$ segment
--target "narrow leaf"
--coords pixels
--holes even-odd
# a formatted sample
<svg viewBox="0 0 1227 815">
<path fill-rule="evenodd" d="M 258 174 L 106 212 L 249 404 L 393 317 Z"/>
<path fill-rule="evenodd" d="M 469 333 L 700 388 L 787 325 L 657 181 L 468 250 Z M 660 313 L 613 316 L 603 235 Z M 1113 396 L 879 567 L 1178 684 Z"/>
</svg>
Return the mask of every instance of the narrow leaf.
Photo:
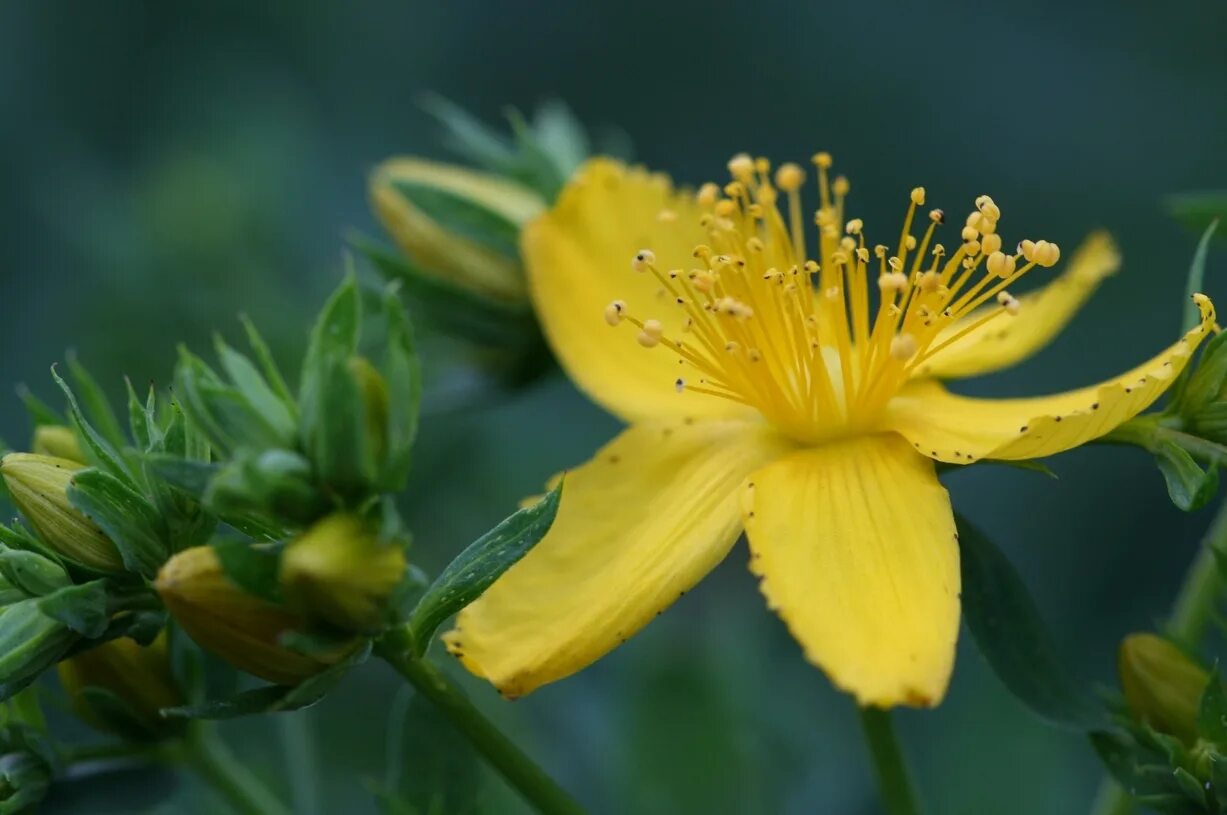
<svg viewBox="0 0 1227 815">
<path fill-rule="evenodd" d="M 1006 558 L 990 541 L 965 519 L 956 515 L 961 555 L 963 607 L 968 626 L 980 650 L 997 676 L 1012 694 L 1035 714 L 1056 725 L 1081 730 L 1092 730 L 1104 726 L 1106 714 L 1085 683 L 1075 679 L 1057 654 L 1050 634 L 1024 584 Z"/>
<path fill-rule="evenodd" d="M 67 425 L 67 419 L 40 399 L 26 385 L 18 385 L 17 393 L 36 427 L 44 425 Z"/>
<path fill-rule="evenodd" d="M 218 357 L 234 385 L 256 412 L 275 428 L 279 436 L 288 439 L 293 437 L 296 424 L 291 401 L 287 401 L 273 389 L 250 359 L 233 349 L 217 336 L 215 342 Z"/>
<path fill-rule="evenodd" d="M 245 315 L 241 315 L 240 319 L 244 327 L 249 345 L 255 355 L 264 376 L 268 383 L 281 399 L 292 409 L 295 401 L 290 389 L 281 373 L 267 344 L 252 321 Z"/>
<path fill-rule="evenodd" d="M 81 434 L 96 463 L 132 488 L 136 488 L 136 481 L 128 464 L 119 451 L 112 446 L 88 421 L 82 412 L 73 390 L 59 375 L 54 365 L 51 370 L 52 377 L 68 398 L 70 414 Z"/>
<path fill-rule="evenodd" d="M 442 622 L 478 598 L 503 573 L 527 554 L 546 534 L 555 520 L 564 484 L 560 484 L 538 503 L 514 513 L 467 548 L 447 566 L 423 596 L 411 614 L 408 625 L 413 637 L 414 648 L 419 656 L 424 654 L 432 636 Z"/>
<path fill-rule="evenodd" d="M 80 362 L 75 353 L 70 351 L 67 355 L 67 366 L 86 416 L 109 442 L 117 448 L 122 448 L 126 442 L 119 421 L 101 387 L 88 371 Z"/>
</svg>

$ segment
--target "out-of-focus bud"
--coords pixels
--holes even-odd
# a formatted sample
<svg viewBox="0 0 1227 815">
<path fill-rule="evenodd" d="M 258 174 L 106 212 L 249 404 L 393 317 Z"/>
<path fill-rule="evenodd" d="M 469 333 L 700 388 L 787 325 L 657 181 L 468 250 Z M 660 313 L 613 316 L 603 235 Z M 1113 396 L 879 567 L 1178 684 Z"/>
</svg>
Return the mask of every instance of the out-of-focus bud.
<svg viewBox="0 0 1227 815">
<path fill-rule="evenodd" d="M 0 700 L 7 698 L 23 687 L 36 676 L 59 660 L 79 638 L 61 622 L 46 615 L 39 609 L 39 599 L 31 598 L 0 608 Z"/>
<path fill-rule="evenodd" d="M 32 728 L 18 724 L 9 724 L 0 731 L 0 814 L 29 812 L 44 798 L 50 786 L 53 775 L 51 763 L 52 759 L 45 740 L 37 737 Z"/>
<path fill-rule="evenodd" d="M 389 395 L 386 381 L 377 368 L 366 357 L 356 356 L 348 360 L 348 369 L 358 386 L 364 405 L 366 436 L 375 462 L 382 463 L 387 453 L 389 410 Z"/>
<path fill-rule="evenodd" d="M 164 708 L 182 705 L 185 700 L 171 672 L 166 636 L 164 631 L 150 646 L 142 646 L 127 638 L 112 640 L 59 663 L 58 674 L 74 710 L 83 720 L 100 730 L 133 739 L 149 738 L 155 739 L 178 735 L 183 729 L 187 720 L 161 717 L 159 711 Z"/>
<path fill-rule="evenodd" d="M 83 565 L 101 571 L 123 571 L 124 564 L 116 545 L 93 523 L 69 502 L 67 491 L 75 473 L 85 467 L 77 461 L 27 453 L 11 453 L 0 460 L 0 472 L 17 507 L 38 533 L 43 542 L 58 554 Z"/>
<path fill-rule="evenodd" d="M 75 432 L 69 427 L 61 425 L 40 425 L 35 429 L 32 445 L 32 449 L 35 454 L 84 463 L 86 457 L 80 446 Z"/>
<path fill-rule="evenodd" d="M 282 634 L 303 630 L 304 621 L 299 615 L 243 590 L 227 577 L 215 550 L 207 545 L 181 551 L 164 564 L 155 581 L 155 586 L 166 607 L 191 638 L 203 647 L 236 667 L 277 684 L 295 685 L 343 659 L 355 646 L 347 645 L 327 654 L 315 652 L 309 655 L 288 649 L 280 644 Z"/>
<path fill-rule="evenodd" d="M 519 301 L 527 297 L 524 277 L 516 246 L 519 228 L 546 208 L 542 196 L 522 185 L 490 174 L 451 165 L 407 157 L 389 159 L 377 167 L 370 179 L 370 198 L 375 213 L 401 250 L 427 271 L 454 284 L 502 301 Z"/>
<path fill-rule="evenodd" d="M 373 632 L 385 621 L 387 600 L 402 578 L 406 564 L 402 547 L 393 542 L 381 540 L 370 525 L 357 516 L 338 513 L 325 518 L 289 544 L 282 555 L 280 580 L 290 606 L 313 621 L 346 631 Z"/>
<path fill-rule="evenodd" d="M 1191 744 L 1197 738 L 1197 720 L 1201 697 L 1209 681 L 1210 675 L 1172 643 L 1154 634 L 1140 633 L 1127 636 L 1121 644 L 1118 655 L 1118 672 L 1127 704 L 1133 715 L 1159 732 L 1167 733 Z"/>
</svg>

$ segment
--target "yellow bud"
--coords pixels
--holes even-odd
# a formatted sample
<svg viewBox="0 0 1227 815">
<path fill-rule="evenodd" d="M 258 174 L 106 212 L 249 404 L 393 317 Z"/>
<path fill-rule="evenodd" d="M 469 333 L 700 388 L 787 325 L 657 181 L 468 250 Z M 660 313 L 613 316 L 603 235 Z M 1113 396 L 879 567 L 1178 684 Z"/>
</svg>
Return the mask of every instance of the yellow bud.
<svg viewBox="0 0 1227 815">
<path fill-rule="evenodd" d="M 155 581 L 155 586 L 167 609 L 184 630 L 197 644 L 238 668 L 277 684 L 294 685 L 344 659 L 358 644 L 356 640 L 326 655 L 300 653 L 280 645 L 282 634 L 302 630 L 306 623 L 299 615 L 241 589 L 225 575 L 215 548 L 201 545 L 181 551 L 164 564 Z"/>
<path fill-rule="evenodd" d="M 376 462 L 383 461 L 386 454 L 389 419 L 389 395 L 385 379 L 375 366 L 365 357 L 357 356 L 350 358 L 347 363 L 349 371 L 357 384 L 362 395 L 365 412 L 365 424 L 372 451 Z"/>
<path fill-rule="evenodd" d="M 514 225 L 522 226 L 545 209 L 545 204 L 538 194 L 516 183 L 488 174 L 456 166 L 414 158 L 391 158 L 376 168 L 369 180 L 369 196 L 374 212 L 396 244 L 426 272 L 442 279 L 502 300 L 515 301 L 527 297 L 522 268 L 517 260 L 468 236 L 449 231 L 447 225 L 439 223 L 423 208 L 413 203 L 404 190 L 420 189 L 423 194 L 459 198 L 491 212 Z"/>
<path fill-rule="evenodd" d="M 86 457 L 80 446 L 75 433 L 70 427 L 59 425 L 40 425 L 35 430 L 32 446 L 32 451 L 36 454 L 85 463 Z"/>
<path fill-rule="evenodd" d="M 380 540 L 371 527 L 358 516 L 337 513 L 321 520 L 287 546 L 282 556 L 280 577 L 284 593 L 291 608 L 313 621 L 346 631 L 368 632 L 377 630 L 385 621 L 386 601 L 401 580 L 406 564 L 402 547 L 391 542 Z"/>
<path fill-rule="evenodd" d="M 1175 736 L 1189 744 L 1197 738 L 1196 725 L 1201 697 L 1209 681 L 1209 673 L 1170 642 L 1154 634 L 1140 633 L 1127 636 L 1123 641 L 1118 652 L 1118 672 L 1127 704 L 1133 715 L 1156 730 Z"/>
<path fill-rule="evenodd" d="M 14 503 L 48 547 L 66 558 L 98 571 L 123 571 L 124 563 L 114 543 L 88 518 L 69 502 L 67 491 L 74 473 L 86 466 L 76 461 L 28 453 L 10 453 L 0 460 L 0 471 Z"/>
<path fill-rule="evenodd" d="M 171 672 L 165 632 L 150 645 L 142 646 L 127 638 L 111 640 L 58 664 L 58 675 L 74 710 L 82 720 L 100 730 L 129 738 L 159 738 L 176 735 L 184 729 L 186 720 L 161 717 L 159 710 L 182 705 L 185 700 Z M 96 688 L 111 694 L 125 704 L 135 721 L 120 716 L 109 706 L 99 704 L 88 688 Z"/>
</svg>

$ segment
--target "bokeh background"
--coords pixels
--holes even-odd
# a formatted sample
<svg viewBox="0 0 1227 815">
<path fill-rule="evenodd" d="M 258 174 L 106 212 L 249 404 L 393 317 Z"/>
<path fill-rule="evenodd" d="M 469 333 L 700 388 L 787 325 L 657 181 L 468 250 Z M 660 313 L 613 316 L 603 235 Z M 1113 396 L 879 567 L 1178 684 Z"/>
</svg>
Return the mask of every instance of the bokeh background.
<svg viewBox="0 0 1227 815">
<path fill-rule="evenodd" d="M 215 327 L 235 336 L 237 312 L 251 314 L 287 362 L 296 358 L 312 313 L 340 274 L 347 232 L 378 233 L 365 203 L 365 173 L 396 152 L 440 156 L 437 127 L 414 103 L 420 92 L 433 89 L 488 118 L 557 95 L 587 123 L 623 127 L 642 161 L 692 183 L 720 175 L 727 156 L 744 149 L 785 160 L 827 148 L 852 180 L 854 207 L 871 224 L 896 224 L 911 186 L 925 184 L 930 202 L 957 212 L 988 191 L 1005 211 L 1005 234 L 1052 237 L 1070 251 L 1083 234 L 1102 225 L 1118 236 L 1126 263 L 1055 346 L 1015 369 L 965 386 L 967 393 L 999 395 L 1064 389 L 1123 370 L 1172 340 L 1178 329 L 1183 278 L 1196 238 L 1167 218 L 1160 199 L 1172 191 L 1227 186 L 1227 7 L 1220 0 L 1080 3 L 802 3 L 768 0 L 742 5 L 631 0 L 614 3 L 516 3 L 78 2 L 7 0 L 0 16 L 0 394 L 23 382 L 50 396 L 48 367 L 71 347 L 120 395 L 121 376 L 166 382 L 180 340 L 204 350 Z M 739 547 L 725 565 L 661 619 L 596 667 L 511 705 L 477 682 L 466 682 L 475 698 L 598 813 L 876 813 L 877 806 L 850 702 L 834 692 L 764 606 Z M 1053 460 L 1059 479 L 982 466 L 946 479 L 958 507 L 993 535 L 1025 576 L 1069 659 L 1087 676 L 1109 681 L 1118 638 L 1161 618 L 1209 517 L 1175 511 L 1151 462 L 1133 450 L 1094 447 Z M 464 411 L 444 400 L 427 408 L 413 487 L 404 500 L 422 566 L 436 569 L 557 470 L 582 460 L 618 426 L 558 375 Z M 1085 741 L 1036 722 L 1004 691 L 964 636 L 950 697 L 938 711 L 899 715 L 921 787 L 933 813 L 1084 813 L 1101 774 Z M 287 762 L 310 770 L 314 813 L 374 812 L 365 784 L 382 776 L 385 730 L 397 683 L 372 663 L 318 707 L 287 720 L 260 719 L 226 726 L 246 761 L 269 778 L 284 778 Z M 49 812 L 222 811 L 191 783 L 141 777 L 70 787 Z M 479 790 L 481 812 L 521 812 L 521 804 L 487 771 L 456 766 L 452 776 Z M 19 444 L 29 430 L 17 398 L 0 397 L 0 435 Z M 1221 249 L 1210 256 L 1209 293 L 1227 297 L 1227 259 Z M 419 733 L 408 736 L 422 768 L 443 761 Z M 451 361 L 425 359 L 434 377 Z M 172 796 L 157 809 L 152 788 Z"/>
</svg>

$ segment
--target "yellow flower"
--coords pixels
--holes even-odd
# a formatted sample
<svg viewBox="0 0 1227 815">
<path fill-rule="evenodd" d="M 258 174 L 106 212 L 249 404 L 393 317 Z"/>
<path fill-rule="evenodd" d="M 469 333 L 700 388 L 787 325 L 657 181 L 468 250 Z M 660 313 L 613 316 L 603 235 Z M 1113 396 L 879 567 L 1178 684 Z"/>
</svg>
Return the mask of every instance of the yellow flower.
<svg viewBox="0 0 1227 815">
<path fill-rule="evenodd" d="M 828 178 L 829 155 L 818 154 L 817 262 L 811 260 L 799 192 L 805 172 L 786 164 L 772 178 L 766 161 L 740 156 L 730 162 L 731 184 L 705 186 L 694 196 L 673 191 L 667 178 L 599 159 L 584 165 L 552 210 L 529 225 L 522 239 L 531 292 L 546 335 L 563 366 L 585 392 L 631 425 L 588 462 L 571 471 L 555 525 L 542 541 L 460 616 L 446 643 L 468 669 L 513 698 L 587 666 L 640 629 L 723 560 L 744 528 L 767 604 L 781 615 L 811 661 L 863 705 L 937 705 L 952 672 L 960 610 L 959 554 L 950 500 L 935 474 L 934 461 L 967 464 L 986 459 L 1019 460 L 1053 455 L 1101 436 L 1153 403 L 1181 371 L 1214 321 L 1211 302 L 1198 294 L 1202 323 L 1158 356 L 1117 378 L 1076 391 L 1036 398 L 989 400 L 954 395 L 933 379 L 990 372 L 1028 356 L 1055 335 L 1119 259 L 1106 236 L 1092 237 L 1061 276 L 1033 294 L 1014 298 L 1008 289 L 1033 268 L 1053 266 L 1061 254 L 1054 243 L 1026 240 L 1008 250 L 997 231 L 1001 212 L 987 195 L 954 228 L 952 249 L 935 242 L 946 216 L 938 209 L 923 213 L 925 190 L 915 188 L 894 247 L 869 244 L 864 225 L 844 208 L 848 181 Z"/>
</svg>

